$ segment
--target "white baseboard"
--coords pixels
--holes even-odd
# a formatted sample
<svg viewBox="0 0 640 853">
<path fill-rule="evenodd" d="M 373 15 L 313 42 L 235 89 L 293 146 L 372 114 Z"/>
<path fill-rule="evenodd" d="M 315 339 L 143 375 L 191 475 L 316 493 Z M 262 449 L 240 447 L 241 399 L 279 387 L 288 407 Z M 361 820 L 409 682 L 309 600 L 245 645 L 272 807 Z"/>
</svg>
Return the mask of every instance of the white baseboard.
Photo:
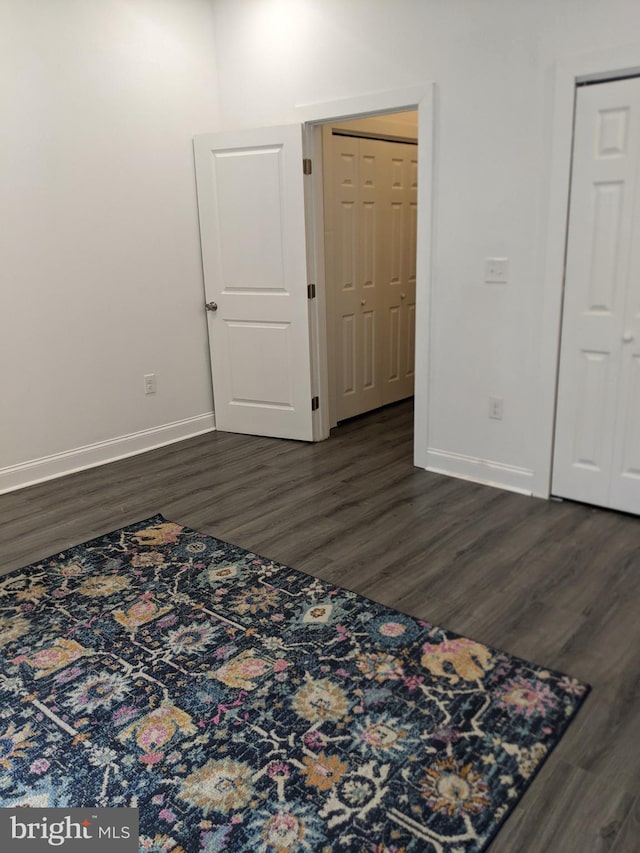
<svg viewBox="0 0 640 853">
<path fill-rule="evenodd" d="M 533 494 L 533 484 L 534 472 L 528 469 L 473 457 L 430 448 L 427 452 L 427 461 L 426 470 L 436 473 L 447 475 L 494 487 L 500 488 L 529 496 Z"/>
<path fill-rule="evenodd" d="M 131 456 L 215 430 L 214 412 L 207 413 L 157 427 L 141 431 L 0 469 L 0 494 L 89 468 Z"/>
</svg>

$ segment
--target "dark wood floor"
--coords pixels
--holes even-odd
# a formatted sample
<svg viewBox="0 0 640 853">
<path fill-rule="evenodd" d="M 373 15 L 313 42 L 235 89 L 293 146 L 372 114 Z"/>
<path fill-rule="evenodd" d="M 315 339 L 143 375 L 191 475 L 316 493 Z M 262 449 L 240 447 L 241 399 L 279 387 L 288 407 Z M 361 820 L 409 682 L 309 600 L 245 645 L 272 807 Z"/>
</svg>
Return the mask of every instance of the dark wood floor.
<svg viewBox="0 0 640 853">
<path fill-rule="evenodd" d="M 490 853 L 638 853 L 640 843 L 640 519 L 571 503 L 547 502 L 436 475 L 412 468 L 412 408 L 406 402 L 339 426 L 328 441 L 316 445 L 219 433 L 209 434 L 129 459 L 0 496 L 0 551 L 4 572 L 159 511 L 167 517 L 355 590 L 388 605 L 589 682 L 594 689 L 570 729 L 492 845 Z"/>
</svg>

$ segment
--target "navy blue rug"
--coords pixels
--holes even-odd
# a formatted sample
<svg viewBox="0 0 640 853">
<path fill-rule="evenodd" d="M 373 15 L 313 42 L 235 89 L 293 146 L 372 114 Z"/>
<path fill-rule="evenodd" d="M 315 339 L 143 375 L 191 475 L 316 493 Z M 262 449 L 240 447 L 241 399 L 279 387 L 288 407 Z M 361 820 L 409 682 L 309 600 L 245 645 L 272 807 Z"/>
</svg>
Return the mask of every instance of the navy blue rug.
<svg viewBox="0 0 640 853">
<path fill-rule="evenodd" d="M 577 712 L 589 688 L 578 681 L 400 613 L 308 575 L 156 516 L 0 577 L 0 806 L 134 806 L 140 809 L 140 850 L 165 853 L 357 851 L 365 853 L 474 853 L 485 849 Z"/>
</svg>

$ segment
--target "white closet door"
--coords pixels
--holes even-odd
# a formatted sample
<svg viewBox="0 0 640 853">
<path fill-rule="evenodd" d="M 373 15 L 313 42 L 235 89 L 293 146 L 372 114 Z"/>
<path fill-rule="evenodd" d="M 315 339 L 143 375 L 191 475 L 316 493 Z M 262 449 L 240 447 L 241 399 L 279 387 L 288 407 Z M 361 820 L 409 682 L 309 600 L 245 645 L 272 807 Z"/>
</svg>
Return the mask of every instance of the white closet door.
<svg viewBox="0 0 640 853">
<path fill-rule="evenodd" d="M 300 125 L 202 135 L 195 138 L 194 146 L 206 298 L 216 423 L 218 430 L 312 441 L 312 413 L 303 172 L 302 133 Z"/>
<path fill-rule="evenodd" d="M 416 242 L 417 224 L 417 145 L 331 134 L 328 127 L 324 135 L 325 153 L 325 217 L 330 257 L 327 262 L 328 287 L 332 288 L 332 316 L 334 343 L 336 420 L 342 420 L 412 395 L 414 387 Z"/>
<path fill-rule="evenodd" d="M 640 147 L 640 78 L 580 87 L 577 97 L 560 365 L 553 478 L 553 493 L 565 497 L 640 514 L 640 213 L 638 198 Z"/>
<path fill-rule="evenodd" d="M 381 377 L 382 367 L 379 345 L 381 330 L 381 269 L 382 245 L 378 237 L 383 215 L 380 193 L 383 179 L 383 165 L 372 141 L 340 136 L 331 136 L 333 185 L 329 188 L 330 198 L 327 206 L 332 218 L 334 256 L 332 260 L 333 280 L 328 283 L 333 288 L 335 309 L 336 409 L 337 420 L 349 418 L 382 405 L 383 401 Z"/>
</svg>

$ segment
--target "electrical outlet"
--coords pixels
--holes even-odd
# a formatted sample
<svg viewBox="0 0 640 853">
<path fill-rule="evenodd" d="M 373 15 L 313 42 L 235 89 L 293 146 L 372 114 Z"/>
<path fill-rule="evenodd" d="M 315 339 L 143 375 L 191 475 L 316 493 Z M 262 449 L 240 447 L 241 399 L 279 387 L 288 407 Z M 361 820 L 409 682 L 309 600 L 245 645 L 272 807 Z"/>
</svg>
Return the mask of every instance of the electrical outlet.
<svg viewBox="0 0 640 853">
<path fill-rule="evenodd" d="M 501 258 L 485 258 L 485 283 L 507 283 L 508 279 L 508 258 L 503 257 Z"/>
<path fill-rule="evenodd" d="M 155 374 L 148 374 L 144 376 L 144 390 L 146 395 L 155 394 L 156 392 L 156 378 Z"/>
<path fill-rule="evenodd" d="M 490 396 L 489 399 L 489 415 L 488 415 L 490 419 L 502 420 L 503 416 L 503 398 L 496 396 Z"/>
</svg>

